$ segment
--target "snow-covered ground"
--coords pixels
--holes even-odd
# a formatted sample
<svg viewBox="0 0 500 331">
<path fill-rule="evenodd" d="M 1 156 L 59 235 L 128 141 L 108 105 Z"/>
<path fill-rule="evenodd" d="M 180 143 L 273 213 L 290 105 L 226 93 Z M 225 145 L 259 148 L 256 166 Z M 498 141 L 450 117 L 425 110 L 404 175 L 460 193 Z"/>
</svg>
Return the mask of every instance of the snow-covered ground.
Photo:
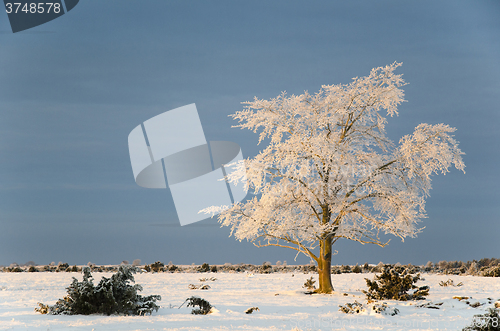
<svg viewBox="0 0 500 331">
<path fill-rule="evenodd" d="M 418 285 L 429 285 L 431 289 L 427 300 L 409 302 L 385 301 L 389 308 L 398 308 L 399 314 L 392 316 L 374 313 L 361 291 L 366 288 L 365 277 L 372 279 L 374 274 L 349 274 L 331 275 L 336 293 L 332 295 L 306 295 L 302 286 L 311 275 L 317 280 L 316 274 L 292 273 L 256 274 L 240 273 L 144 273 L 135 275 L 136 283 L 145 287 L 141 295 L 161 294 L 160 310 L 151 316 L 76 316 L 42 315 L 33 311 L 38 302 L 52 305 L 66 294 L 66 287 L 71 283 L 73 275 L 81 281 L 82 275 L 78 273 L 45 273 L 0 273 L 0 330 L 191 330 L 368 330 L 460 330 L 471 323 L 474 314 L 483 314 L 488 307 L 493 307 L 493 302 L 500 299 L 500 278 L 423 274 L 424 281 L 419 281 Z M 215 312 L 206 316 L 189 314 L 192 310 L 185 305 L 180 309 L 176 308 L 192 295 L 206 299 L 217 308 Z M 369 308 L 366 312 L 350 315 L 340 312 L 339 305 L 356 301 Z M 441 287 L 438 282 L 451 279 L 456 283 L 463 282 L 461 287 Z M 209 290 L 188 290 L 188 284 L 203 284 L 211 285 Z M 102 276 L 110 277 L 111 273 L 93 273 L 96 284 Z M 245 315 L 245 309 L 256 306 L 261 310 Z M 200 282 L 200 278 L 216 277 L 215 281 Z M 453 299 L 454 295 L 471 297 L 466 300 Z M 427 303 L 439 309 L 417 307 Z M 476 302 L 480 304 L 477 308 L 470 307 Z"/>
</svg>

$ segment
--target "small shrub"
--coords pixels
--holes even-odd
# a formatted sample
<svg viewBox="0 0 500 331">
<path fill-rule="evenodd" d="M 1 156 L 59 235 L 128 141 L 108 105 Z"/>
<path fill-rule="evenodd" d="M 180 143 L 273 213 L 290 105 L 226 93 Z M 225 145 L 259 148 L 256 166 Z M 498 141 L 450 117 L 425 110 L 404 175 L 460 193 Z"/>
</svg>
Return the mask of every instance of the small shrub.
<svg viewBox="0 0 500 331">
<path fill-rule="evenodd" d="M 141 260 L 139 259 L 135 259 L 134 261 L 133 259 L 132 265 L 136 267 L 140 266 L 141 264 Z"/>
<path fill-rule="evenodd" d="M 449 279 L 445 282 L 442 281 L 438 284 L 441 286 L 445 287 L 449 286 L 453 286 L 458 287 L 463 286 L 463 283 L 461 282 L 457 284 L 454 284 L 454 281 L 451 279 Z"/>
<path fill-rule="evenodd" d="M 365 309 L 362 304 L 356 301 L 353 303 L 347 303 L 344 305 L 343 306 L 339 305 L 339 311 L 343 312 L 347 314 L 355 314 L 360 313 L 365 311 Z"/>
<path fill-rule="evenodd" d="M 500 266 L 497 265 L 492 267 L 486 268 L 482 271 L 482 275 L 486 277 L 500 277 Z"/>
<path fill-rule="evenodd" d="M 148 272 L 160 272 L 164 271 L 164 265 L 162 262 L 158 261 L 149 265 L 145 265 L 144 269 Z"/>
<path fill-rule="evenodd" d="M 189 284 L 188 287 L 189 289 L 193 290 L 197 289 L 206 290 L 210 289 L 210 286 L 208 285 L 199 285 Z"/>
<path fill-rule="evenodd" d="M 414 285 L 420 278 L 420 273 L 415 276 L 410 274 L 406 268 L 400 267 L 391 268 L 390 266 L 386 266 L 382 274 L 380 275 L 376 275 L 373 281 L 365 278 L 368 287 L 368 291 L 363 291 L 369 300 L 378 300 L 391 299 L 403 301 L 424 299 L 424 297 L 428 295 L 429 287 L 427 286 L 418 287 Z M 415 290 L 412 294 L 407 292 L 411 290 Z"/>
<path fill-rule="evenodd" d="M 306 265 L 302 266 L 303 272 L 306 273 L 313 272 L 317 272 L 317 269 L 315 265 L 311 264 L 310 265 Z"/>
<path fill-rule="evenodd" d="M 18 266 L 14 266 L 16 267 L 11 267 L 7 268 L 7 271 L 10 272 L 18 273 L 19 272 L 24 272 L 24 270 Z"/>
<path fill-rule="evenodd" d="M 317 281 L 313 280 L 313 279 L 312 275 L 309 279 L 307 279 L 303 286 L 303 288 L 305 288 L 309 290 L 315 290 L 316 288 L 314 284 Z"/>
<path fill-rule="evenodd" d="M 384 315 L 394 316 L 398 314 L 400 312 L 399 309 L 395 308 L 389 308 L 386 303 L 381 303 L 383 304 L 376 304 L 372 306 L 372 310 L 376 313 Z"/>
<path fill-rule="evenodd" d="M 210 269 L 211 272 L 216 273 L 217 271 L 217 266 L 213 265 L 212 265 Z"/>
<path fill-rule="evenodd" d="M 210 270 L 210 265 L 208 263 L 204 263 L 198 268 L 198 272 L 209 272 Z"/>
<path fill-rule="evenodd" d="M 191 314 L 200 315 L 205 315 L 209 314 L 213 307 L 209 302 L 201 298 L 192 296 L 192 297 L 188 298 L 179 308 L 186 302 L 188 302 L 187 307 L 198 307 L 200 308 L 196 308 L 191 311 Z"/>
<path fill-rule="evenodd" d="M 271 273 L 272 271 L 272 267 L 270 262 L 264 262 L 260 268 L 259 267 L 259 272 L 262 273 Z"/>
<path fill-rule="evenodd" d="M 158 312 L 159 306 L 155 303 L 162 298 L 158 295 L 142 296 L 137 294 L 137 291 L 143 291 L 140 285 L 130 285 L 129 282 L 134 282 L 133 273 L 136 272 L 135 268 L 127 266 L 120 266 L 118 272 L 113 274 L 111 278 L 103 277 L 96 287 L 93 283 L 93 278 L 89 267 L 83 268 L 83 281 L 79 282 L 76 278 L 73 277 L 73 282 L 67 289 L 68 295 L 63 298 L 58 300 L 54 306 L 45 305 L 39 302 L 39 307 L 34 310 L 42 314 L 61 315 L 74 315 L 105 314 L 109 315 L 113 314 L 138 315 L 152 314 L 153 310 Z"/>
<path fill-rule="evenodd" d="M 255 311 L 259 311 L 261 310 L 257 307 L 253 307 L 249 308 L 246 310 L 245 311 L 246 314 L 251 314 Z"/>
<path fill-rule="evenodd" d="M 28 268 L 28 272 L 38 272 L 39 270 L 32 265 Z"/>
<path fill-rule="evenodd" d="M 481 306 L 482 304 L 479 302 L 473 302 L 475 303 L 470 303 L 469 306 L 473 308 L 477 308 Z"/>
<path fill-rule="evenodd" d="M 173 264 L 169 263 L 168 267 L 168 271 L 171 272 L 176 272 L 174 271 L 179 270 L 179 267 Z"/>
<path fill-rule="evenodd" d="M 350 273 L 351 271 L 351 267 L 348 265 L 342 265 L 341 270 L 342 273 Z"/>
<path fill-rule="evenodd" d="M 386 265 L 381 261 L 371 270 L 374 272 L 383 272 L 384 269 Z"/>
<path fill-rule="evenodd" d="M 499 309 L 489 308 L 487 313 L 480 315 L 474 315 L 472 324 L 462 329 L 462 331 L 500 331 L 500 320 Z"/>
<path fill-rule="evenodd" d="M 361 273 L 362 271 L 361 267 L 357 264 L 352 268 L 352 272 L 355 273 Z"/>
</svg>

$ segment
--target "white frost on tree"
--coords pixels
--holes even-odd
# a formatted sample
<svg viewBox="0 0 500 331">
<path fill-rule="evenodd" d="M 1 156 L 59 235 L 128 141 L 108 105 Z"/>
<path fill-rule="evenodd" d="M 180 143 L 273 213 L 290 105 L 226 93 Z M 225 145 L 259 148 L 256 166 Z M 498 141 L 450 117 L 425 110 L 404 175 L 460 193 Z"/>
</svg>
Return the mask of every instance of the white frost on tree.
<svg viewBox="0 0 500 331">
<path fill-rule="evenodd" d="M 386 116 L 398 115 L 397 108 L 404 100 L 402 75 L 393 73 L 400 63 L 394 64 L 373 69 L 367 77 L 356 78 L 348 85 L 325 85 L 315 94 L 288 95 L 284 92 L 271 100 L 256 99 L 245 103 L 245 108 L 230 116 L 239 121 L 238 127 L 260 132 L 259 142 L 268 142 L 267 147 L 256 156 L 234 166 L 239 170 L 230 173 L 229 182 L 238 183 L 246 176 L 244 184 L 253 190 L 254 196 L 250 200 L 230 206 L 214 206 L 203 211 L 214 214 L 219 213 L 218 218 L 222 225 L 231 227 L 233 235 L 239 240 L 247 239 L 259 246 L 275 246 L 292 248 L 309 256 L 318 263 L 320 286 L 318 292 L 328 293 L 332 291 L 330 276 L 332 245 L 340 238 L 386 246 L 379 238 L 380 233 L 391 234 L 401 238 L 416 236 L 421 230 L 417 224 L 425 216 L 425 200 L 429 195 L 432 174 L 447 173 L 452 165 L 461 171 L 465 168 L 457 142 L 453 137 L 454 128 L 444 124 L 419 124 L 413 134 L 402 137 L 396 145 L 385 135 Z M 314 252 L 319 245 L 319 254 Z"/>
</svg>

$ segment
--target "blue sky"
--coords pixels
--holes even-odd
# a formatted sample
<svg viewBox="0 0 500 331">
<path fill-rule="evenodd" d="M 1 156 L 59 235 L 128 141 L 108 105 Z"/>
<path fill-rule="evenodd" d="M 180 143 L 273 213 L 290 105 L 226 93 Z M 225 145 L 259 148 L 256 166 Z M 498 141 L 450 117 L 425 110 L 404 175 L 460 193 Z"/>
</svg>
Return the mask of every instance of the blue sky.
<svg viewBox="0 0 500 331">
<path fill-rule="evenodd" d="M 293 264 L 294 251 L 277 248 L 257 248 L 229 237 L 229 229 L 219 227 L 214 219 L 180 228 L 169 190 L 142 189 L 134 183 L 126 141 L 130 131 L 141 122 L 168 110 L 195 102 L 208 140 L 225 140 L 239 143 L 246 158 L 258 153 L 257 134 L 233 128 L 229 114 L 242 109 L 241 102 L 258 98 L 271 98 L 285 90 L 289 93 L 315 92 L 324 84 L 349 83 L 352 77 L 367 75 L 371 68 L 403 61 L 398 73 L 404 73 L 406 101 L 400 108 L 400 117 L 388 119 L 387 133 L 395 141 L 421 123 L 446 123 L 457 128 L 456 137 L 465 153 L 466 175 L 454 169 L 445 176 L 436 176 L 427 206 L 428 218 L 421 224 L 427 228 L 417 238 L 401 241 L 395 238 L 384 248 L 338 241 L 333 264 L 393 262 L 425 264 L 428 260 L 468 260 L 499 256 L 499 165 L 500 29 L 500 2 L 496 1 L 286 1 L 179 1 L 85 0 L 64 16 L 40 26 L 13 35 L 5 12 L 0 14 L 0 265 L 33 261 L 40 264 L 53 262 L 112 264 L 135 259 L 149 263 L 157 260 L 179 264 L 202 263 L 258 263 L 281 260 Z M 297 257 L 297 263 L 308 263 L 307 257 Z"/>
</svg>

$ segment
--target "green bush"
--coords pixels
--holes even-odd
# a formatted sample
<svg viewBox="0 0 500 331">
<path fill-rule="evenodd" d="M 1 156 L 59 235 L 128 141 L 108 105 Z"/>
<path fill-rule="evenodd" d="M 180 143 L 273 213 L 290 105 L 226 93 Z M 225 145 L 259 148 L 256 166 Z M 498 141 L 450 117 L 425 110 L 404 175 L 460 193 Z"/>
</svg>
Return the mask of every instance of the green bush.
<svg viewBox="0 0 500 331">
<path fill-rule="evenodd" d="M 148 272 L 163 272 L 164 270 L 164 265 L 162 262 L 158 261 L 156 261 L 156 262 L 149 265 L 145 265 L 144 269 Z"/>
<path fill-rule="evenodd" d="M 198 268 L 198 272 L 209 272 L 210 270 L 210 265 L 208 263 L 204 263 Z"/>
<path fill-rule="evenodd" d="M 393 267 L 386 265 L 382 274 L 376 275 L 373 281 L 365 278 L 368 287 L 368 291 L 363 291 L 366 295 L 368 299 L 375 300 L 393 299 L 403 301 L 424 299 L 424 297 L 428 295 L 429 290 L 428 286 L 417 287 L 415 284 L 420 278 L 420 274 L 413 276 L 406 267 Z M 409 293 L 407 292 L 414 289 L 414 293 Z"/>
<path fill-rule="evenodd" d="M 201 298 L 192 296 L 192 297 L 188 298 L 179 308 L 186 302 L 188 302 L 187 307 L 198 307 L 200 308 L 196 308 L 191 311 L 191 314 L 202 315 L 208 315 L 213 307 L 209 302 Z"/>
<path fill-rule="evenodd" d="M 352 272 L 355 273 L 362 273 L 362 271 L 361 267 L 357 264 L 352 268 Z"/>
<path fill-rule="evenodd" d="M 60 262 L 57 267 L 56 272 L 61 272 L 65 271 L 69 268 L 69 264 L 68 263 L 64 263 Z"/>
<path fill-rule="evenodd" d="M 103 277 L 96 287 L 93 283 L 93 278 L 89 267 L 83 268 L 83 281 L 79 282 L 76 278 L 73 277 L 73 282 L 67 289 L 68 295 L 63 298 L 58 300 L 54 306 L 45 305 L 39 302 L 39 307 L 34 310 L 42 314 L 59 315 L 75 315 L 104 314 L 109 315 L 113 314 L 138 315 L 152 314 L 153 310 L 158 311 L 159 307 L 155 302 L 162 299 L 159 295 L 141 296 L 137 292 L 142 290 L 141 285 L 130 285 L 129 282 L 135 283 L 133 275 L 137 270 L 133 267 L 122 265 L 117 272 L 110 278 Z"/>
<path fill-rule="evenodd" d="M 357 314 L 366 311 L 362 304 L 356 301 L 353 303 L 347 303 L 344 305 L 343 306 L 339 305 L 339 311 L 340 311 L 347 314 Z"/>
<path fill-rule="evenodd" d="M 303 288 L 305 288 L 309 290 L 315 290 L 316 288 L 314 284 L 317 281 L 313 280 L 313 279 L 312 275 L 309 279 L 307 279 L 303 286 Z"/>
<path fill-rule="evenodd" d="M 485 267 L 486 268 L 482 270 L 482 275 L 486 277 L 500 277 L 500 266 L 497 265 L 489 268 Z"/>
</svg>

